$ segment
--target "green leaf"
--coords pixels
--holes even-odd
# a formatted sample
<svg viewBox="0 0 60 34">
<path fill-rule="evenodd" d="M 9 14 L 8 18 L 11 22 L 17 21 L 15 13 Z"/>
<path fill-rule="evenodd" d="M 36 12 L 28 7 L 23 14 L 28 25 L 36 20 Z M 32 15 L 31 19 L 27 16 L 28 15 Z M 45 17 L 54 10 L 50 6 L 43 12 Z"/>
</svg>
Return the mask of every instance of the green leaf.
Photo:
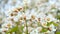
<svg viewBox="0 0 60 34">
<path fill-rule="evenodd" d="M 53 23 L 54 26 L 58 26 L 58 24 L 57 23 Z"/>
<path fill-rule="evenodd" d="M 8 34 L 8 32 L 5 33 Z"/>
<path fill-rule="evenodd" d="M 18 30 L 18 26 L 14 27 L 8 30 L 9 34 L 11 32 L 14 32 Z"/>
<path fill-rule="evenodd" d="M 48 30 L 46 28 L 42 28 L 42 31 L 40 32 L 47 32 Z"/>
<path fill-rule="evenodd" d="M 53 22 L 52 20 L 51 22 L 47 22 L 47 26 L 50 26 L 52 23 L 54 26 L 58 26 L 58 24 Z"/>
<path fill-rule="evenodd" d="M 18 31 L 14 32 L 17 34 L 22 34 L 23 32 L 23 28 L 25 27 L 20 25 L 20 28 L 19 26 Z"/>
<path fill-rule="evenodd" d="M 50 26 L 53 22 L 52 20 L 51 22 L 47 22 L 47 26 Z"/>
<path fill-rule="evenodd" d="M 24 26 L 21 26 L 21 30 L 23 30 Z"/>
<path fill-rule="evenodd" d="M 58 15 L 55 17 L 60 20 L 60 16 Z"/>
<path fill-rule="evenodd" d="M 60 34 L 60 31 L 57 31 L 56 34 Z"/>
</svg>

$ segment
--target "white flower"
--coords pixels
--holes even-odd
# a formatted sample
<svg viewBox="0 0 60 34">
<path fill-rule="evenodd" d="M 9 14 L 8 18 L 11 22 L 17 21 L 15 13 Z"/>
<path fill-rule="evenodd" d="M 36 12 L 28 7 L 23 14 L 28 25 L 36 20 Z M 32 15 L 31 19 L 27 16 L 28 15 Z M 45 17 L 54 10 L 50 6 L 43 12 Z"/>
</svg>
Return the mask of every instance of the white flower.
<svg viewBox="0 0 60 34">
<path fill-rule="evenodd" d="M 56 3 L 58 1 L 56 0 L 49 0 L 49 3 L 52 4 Z"/>
<path fill-rule="evenodd" d="M 50 26 L 52 31 L 54 31 L 52 32 L 56 31 L 56 29 L 54 25 L 52 23 Z"/>
<path fill-rule="evenodd" d="M 39 33 L 42 29 L 42 27 L 37 27 L 36 29 Z"/>
<path fill-rule="evenodd" d="M 23 32 L 26 32 L 26 27 L 24 27 Z"/>
<path fill-rule="evenodd" d="M 34 29 L 32 27 L 28 27 L 28 33 L 29 33 Z"/>
<path fill-rule="evenodd" d="M 14 21 L 17 22 L 18 22 L 18 18 L 16 17 L 14 17 Z"/>
<path fill-rule="evenodd" d="M 11 21 L 7 21 L 6 23 L 2 24 L 2 28 L 9 28 L 7 29 L 12 28 L 13 24 Z"/>
<path fill-rule="evenodd" d="M 38 30 L 34 29 L 31 33 L 30 31 L 30 34 L 38 34 Z"/>
<path fill-rule="evenodd" d="M 48 14 L 47 18 L 50 18 L 50 21 L 55 21 L 56 19 L 57 18 L 53 18 L 55 17 L 50 14 Z"/>
<path fill-rule="evenodd" d="M 27 12 L 25 14 L 27 19 L 30 19 L 31 18 L 30 14 L 30 10 L 29 9 L 25 11 Z"/>
</svg>

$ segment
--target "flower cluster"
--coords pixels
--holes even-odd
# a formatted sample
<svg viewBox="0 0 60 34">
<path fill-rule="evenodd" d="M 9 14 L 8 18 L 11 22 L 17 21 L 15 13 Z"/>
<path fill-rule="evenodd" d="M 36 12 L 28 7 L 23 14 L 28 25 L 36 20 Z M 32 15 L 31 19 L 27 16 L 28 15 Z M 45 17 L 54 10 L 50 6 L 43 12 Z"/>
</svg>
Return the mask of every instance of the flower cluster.
<svg viewBox="0 0 60 34">
<path fill-rule="evenodd" d="M 3 21 L 5 22 L 2 25 L 0 30 L 1 30 L 2 34 L 4 34 L 4 33 L 9 34 L 10 33 L 10 34 L 56 34 L 54 33 L 56 31 L 57 28 L 55 27 L 58 26 L 57 22 L 59 22 L 59 20 L 57 20 L 55 17 L 56 16 L 56 12 L 58 8 L 60 10 L 59 6 L 60 7 L 60 5 L 58 5 L 59 1 L 56 0 L 53 0 L 54 2 L 52 2 L 52 0 L 51 1 L 50 0 L 23 0 L 23 2 L 21 2 L 21 3 L 19 2 L 19 0 L 17 0 L 15 1 L 15 0 L 12 1 L 8 1 L 7 4 L 5 6 L 6 11 L 5 11 L 5 15 L 7 16 L 4 19 Z M 7 8 L 6 6 L 9 5 L 10 6 L 9 9 L 6 9 Z M 15 5 L 15 6 L 12 6 L 12 5 Z M 51 2 L 52 2 L 52 3 Z M 20 3 L 20 4 L 19 4 Z M 56 4 L 55 3 L 56 3 Z M 54 11 L 55 11 L 55 12 Z"/>
</svg>

